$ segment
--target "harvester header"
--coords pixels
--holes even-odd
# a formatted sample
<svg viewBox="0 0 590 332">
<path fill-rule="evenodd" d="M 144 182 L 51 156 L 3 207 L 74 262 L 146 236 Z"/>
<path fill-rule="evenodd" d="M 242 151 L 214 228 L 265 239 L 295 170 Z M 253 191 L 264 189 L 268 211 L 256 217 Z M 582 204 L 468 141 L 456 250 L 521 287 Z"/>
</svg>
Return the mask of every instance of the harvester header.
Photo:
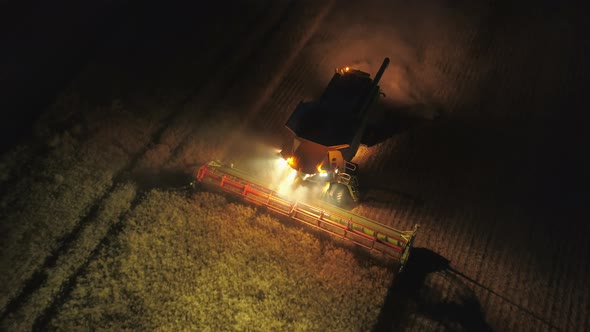
<svg viewBox="0 0 590 332">
<path fill-rule="evenodd" d="M 418 229 L 418 224 L 411 230 L 404 231 L 393 228 L 318 200 L 310 201 L 296 201 L 278 193 L 262 184 L 262 182 L 247 173 L 219 162 L 214 161 L 200 167 L 195 175 L 198 182 L 240 197 L 253 204 L 264 207 L 277 214 L 305 224 L 314 228 L 350 242 L 374 252 L 380 253 L 397 261 L 401 270 L 407 261 Z"/>
</svg>

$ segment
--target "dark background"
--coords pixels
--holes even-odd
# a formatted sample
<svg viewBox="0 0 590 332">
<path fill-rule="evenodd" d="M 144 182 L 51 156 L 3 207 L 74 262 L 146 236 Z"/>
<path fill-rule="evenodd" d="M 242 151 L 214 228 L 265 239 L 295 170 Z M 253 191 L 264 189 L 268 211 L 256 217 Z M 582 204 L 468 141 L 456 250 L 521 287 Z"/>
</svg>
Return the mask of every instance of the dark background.
<svg viewBox="0 0 590 332">
<path fill-rule="evenodd" d="M 219 12 L 219 6 L 233 6 L 231 2 L 218 3 L 214 9 L 212 3 L 180 1 L 161 3 L 133 1 L 80 2 L 63 0 L 54 2 L 24 1 L 3 4 L 0 8 L 0 38 L 1 42 L 0 67 L 0 108 L 2 112 L 0 152 L 4 152 L 19 141 L 32 138 L 33 122 L 98 54 L 111 52 L 110 61 L 118 62 L 122 70 L 127 71 L 138 61 L 155 72 L 166 68 L 161 52 L 175 53 L 180 56 L 190 48 L 191 35 L 202 28 L 207 31 L 206 25 L 221 23 L 206 15 L 211 11 Z M 542 88 L 548 91 L 543 97 L 518 103 L 518 113 L 508 108 L 513 114 L 506 114 L 501 101 L 513 98 L 502 91 L 501 83 L 506 77 L 490 75 L 479 88 L 481 110 L 466 115 L 463 120 L 487 121 L 490 127 L 505 128 L 512 138 L 527 142 L 529 173 L 524 177 L 530 178 L 532 191 L 524 193 L 530 205 L 556 209 L 563 203 L 565 208 L 577 210 L 588 203 L 587 191 L 589 162 L 588 143 L 588 70 L 586 65 L 590 40 L 587 35 L 588 25 L 582 10 L 577 3 L 545 1 L 525 2 L 497 1 L 492 3 L 482 22 L 479 47 L 492 53 L 497 40 L 513 38 L 520 24 L 544 24 L 538 20 L 561 20 L 569 24 L 570 31 L 551 31 L 557 35 L 563 33 L 565 38 L 573 38 L 564 49 L 533 48 L 524 43 L 522 47 L 533 62 L 544 62 L 548 71 L 568 71 L 563 75 L 570 77 L 567 88 L 560 87 L 561 82 L 547 82 L 542 71 L 521 80 L 522 84 L 530 84 L 532 89 Z M 121 34 L 129 34 L 135 45 L 118 45 L 109 41 Z M 559 59 L 565 63 L 551 63 L 542 59 L 545 53 L 564 53 Z M 206 49 L 206 45 L 192 45 L 193 49 Z M 444 6 L 459 8 L 460 4 L 449 3 Z M 169 90 L 174 88 L 173 78 L 169 80 Z M 141 77 L 141 71 L 133 74 Z"/>
</svg>

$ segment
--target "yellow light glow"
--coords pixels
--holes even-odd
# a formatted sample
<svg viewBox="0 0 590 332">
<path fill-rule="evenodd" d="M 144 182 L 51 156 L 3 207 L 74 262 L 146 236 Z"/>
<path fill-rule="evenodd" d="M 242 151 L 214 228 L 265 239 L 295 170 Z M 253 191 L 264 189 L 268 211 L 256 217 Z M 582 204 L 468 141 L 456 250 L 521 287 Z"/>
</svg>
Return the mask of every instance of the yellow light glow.
<svg viewBox="0 0 590 332">
<path fill-rule="evenodd" d="M 278 186 L 277 191 L 279 193 L 285 195 L 293 191 L 291 187 L 293 184 L 297 176 L 297 171 L 292 169 L 286 177 L 282 179 Z"/>
<path fill-rule="evenodd" d="M 294 158 L 292 157 L 290 157 L 286 159 L 287 163 L 292 166 L 294 165 Z"/>
<path fill-rule="evenodd" d="M 287 180 L 288 184 L 292 184 L 295 179 L 297 175 L 297 171 L 293 170 L 292 169 L 287 177 Z"/>
<path fill-rule="evenodd" d="M 327 173 L 325 172 L 327 171 L 322 169 L 322 164 L 319 164 L 317 167 L 318 172 L 321 173 Z"/>
<path fill-rule="evenodd" d="M 345 67 L 345 71 L 348 72 L 349 71 L 349 67 Z"/>
</svg>

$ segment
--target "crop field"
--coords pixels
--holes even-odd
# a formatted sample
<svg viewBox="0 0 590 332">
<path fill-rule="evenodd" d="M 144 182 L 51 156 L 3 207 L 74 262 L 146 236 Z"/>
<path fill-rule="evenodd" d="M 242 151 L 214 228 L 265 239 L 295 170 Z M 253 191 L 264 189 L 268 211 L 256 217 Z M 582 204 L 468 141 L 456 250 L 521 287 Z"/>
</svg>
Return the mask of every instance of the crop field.
<svg viewBox="0 0 590 332">
<path fill-rule="evenodd" d="M 574 3 L 490 1 L 287 1 L 255 0 L 203 5 L 172 1 L 166 4 L 126 1 L 93 6 L 62 2 L 53 6 L 33 0 L 0 9 L 1 36 L 7 46 L 1 57 L 2 108 L 16 120 L 3 119 L 4 140 L 0 162 L 0 331 L 92 330 L 303 331 L 590 331 L 590 263 L 589 227 L 584 211 L 589 206 L 586 90 L 590 75 L 586 58 L 590 58 L 587 22 Z M 269 158 L 291 137 L 283 125 L 299 102 L 318 98 L 337 67 L 348 66 L 375 74 L 385 56 L 392 60 L 379 85 L 384 93 L 369 121 L 369 134 L 353 161 L 358 164 L 362 199 L 353 212 L 401 230 L 420 224 L 411 259 L 399 275 L 391 261 L 205 187 L 188 188 L 199 166 L 212 160 L 222 160 L 263 176 Z"/>
</svg>

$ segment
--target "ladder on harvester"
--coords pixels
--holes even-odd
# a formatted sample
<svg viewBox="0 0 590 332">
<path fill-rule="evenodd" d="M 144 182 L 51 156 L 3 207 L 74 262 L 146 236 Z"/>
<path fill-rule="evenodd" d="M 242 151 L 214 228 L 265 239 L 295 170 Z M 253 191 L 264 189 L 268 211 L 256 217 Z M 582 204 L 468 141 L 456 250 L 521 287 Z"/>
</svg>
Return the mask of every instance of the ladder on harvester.
<svg viewBox="0 0 590 332">
<path fill-rule="evenodd" d="M 351 175 L 347 173 L 339 173 L 337 178 L 337 182 L 345 185 L 348 187 L 351 197 L 355 203 L 358 203 L 359 199 L 358 180 L 356 175 Z"/>
<path fill-rule="evenodd" d="M 197 173 L 197 180 L 201 183 L 212 185 L 228 193 L 240 196 L 247 201 L 294 220 L 302 222 L 317 229 L 354 243 L 371 251 L 381 253 L 398 261 L 400 265 L 399 270 L 402 270 L 409 257 L 413 242 L 419 225 L 414 226 L 413 230 L 405 231 L 398 230 L 320 201 L 307 202 L 295 201 L 283 196 L 261 184 L 261 182 L 245 172 L 224 165 L 218 162 L 211 162 L 200 167 Z"/>
<path fill-rule="evenodd" d="M 348 187 L 351 197 L 356 204 L 359 200 L 358 180 L 356 175 L 353 175 L 356 173 L 357 165 L 351 162 L 345 161 L 345 172 L 339 173 L 337 177 L 337 182 L 345 185 Z"/>
</svg>

